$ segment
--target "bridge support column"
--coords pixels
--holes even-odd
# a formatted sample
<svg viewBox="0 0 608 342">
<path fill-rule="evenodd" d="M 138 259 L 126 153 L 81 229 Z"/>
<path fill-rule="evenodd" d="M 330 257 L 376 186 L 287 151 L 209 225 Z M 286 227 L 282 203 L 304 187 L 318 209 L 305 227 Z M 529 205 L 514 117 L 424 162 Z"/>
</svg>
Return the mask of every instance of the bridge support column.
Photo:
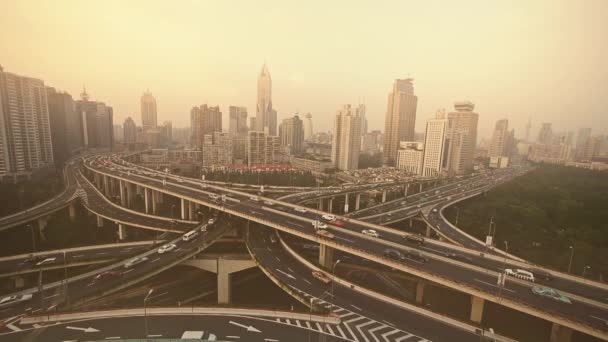
<svg viewBox="0 0 608 342">
<path fill-rule="evenodd" d="M 349 198 L 348 194 L 349 193 L 345 194 L 344 212 L 344 214 L 347 214 L 348 213 L 349 205 Z"/>
<path fill-rule="evenodd" d="M 42 231 L 46 228 L 47 224 L 47 219 L 46 217 L 42 217 L 38 219 L 38 225 L 41 236 L 42 235 Z"/>
<path fill-rule="evenodd" d="M 150 192 L 151 190 L 147 188 L 144 188 L 144 205 L 145 213 L 149 213 L 150 209 Z"/>
<path fill-rule="evenodd" d="M 130 208 L 133 206 L 134 193 L 133 184 L 129 183 L 130 182 L 125 182 L 126 187 L 127 199 L 127 207 Z"/>
<path fill-rule="evenodd" d="M 14 288 L 17 289 L 23 288 L 25 284 L 24 278 L 21 276 L 16 276 L 11 278 L 14 282 Z"/>
<path fill-rule="evenodd" d="M 329 213 L 333 213 L 333 197 L 329 199 L 328 207 L 328 211 Z"/>
<path fill-rule="evenodd" d="M 419 193 L 423 191 L 422 190 L 423 184 L 421 183 L 419 183 Z"/>
<path fill-rule="evenodd" d="M 158 192 L 151 189 L 149 189 L 151 194 L 152 206 L 152 212 L 153 214 L 157 214 L 158 212 L 158 207 L 157 202 Z"/>
<path fill-rule="evenodd" d="M 423 302 L 423 297 L 424 293 L 425 283 L 424 281 L 418 281 L 416 285 L 416 287 L 415 302 L 418 304 L 422 304 Z"/>
<path fill-rule="evenodd" d="M 572 329 L 567 327 L 562 326 L 556 323 L 552 323 L 550 339 L 550 342 L 570 342 L 571 340 L 572 333 Z"/>
<path fill-rule="evenodd" d="M 361 195 L 359 192 L 356 196 L 355 205 L 355 211 L 359 210 L 360 208 L 360 203 Z"/>
<path fill-rule="evenodd" d="M 470 320 L 476 323 L 480 324 L 482 320 L 483 315 L 484 303 L 484 299 L 475 296 L 471 296 L 471 305 Z"/>
<path fill-rule="evenodd" d="M 135 185 L 136 187 L 136 194 L 143 196 L 144 194 L 144 187 L 139 185 Z"/>
<path fill-rule="evenodd" d="M 430 238 L 431 232 L 431 226 L 428 224 L 427 223 L 425 236 L 428 238 Z"/>
<path fill-rule="evenodd" d="M 104 189 L 104 193 L 106 197 L 110 198 L 112 194 L 111 195 L 110 182 L 110 177 L 106 175 L 103 176 Z"/>
<path fill-rule="evenodd" d="M 380 202 L 385 203 L 386 201 L 387 191 L 385 190 L 383 190 L 382 195 L 382 201 Z"/>
<path fill-rule="evenodd" d="M 404 188 L 404 197 L 407 198 L 409 189 L 409 184 L 410 186 L 409 182 Z"/>
<path fill-rule="evenodd" d="M 74 202 L 71 202 L 68 207 L 70 221 L 75 221 L 76 217 L 76 206 Z"/>
<path fill-rule="evenodd" d="M 323 267 L 329 270 L 332 266 L 333 260 L 333 252 L 334 252 L 332 248 L 326 245 L 322 244 L 320 244 L 319 253 L 319 264 Z"/>
<path fill-rule="evenodd" d="M 323 202 L 323 198 L 319 198 L 319 210 L 322 211 L 324 210 Z"/>
<path fill-rule="evenodd" d="M 194 202 L 188 201 L 188 216 L 189 220 L 194 221 L 196 221 L 195 212 L 195 207 Z"/>
<path fill-rule="evenodd" d="M 120 180 L 119 179 L 119 184 L 120 196 L 121 206 L 126 207 L 127 207 L 127 197 L 125 193 L 125 186 L 124 181 Z"/>
<path fill-rule="evenodd" d="M 94 178 L 95 184 L 96 184 L 98 189 L 100 190 L 102 189 L 101 180 L 101 175 L 99 173 L 95 172 L 94 174 Z"/>
<path fill-rule="evenodd" d="M 162 204 L 164 202 L 163 193 L 161 192 L 157 192 L 157 200 L 159 204 Z"/>
<path fill-rule="evenodd" d="M 96 217 L 97 223 L 97 227 L 99 228 L 103 227 L 103 217 L 99 216 Z"/>
<path fill-rule="evenodd" d="M 187 219 L 186 214 L 187 216 L 186 206 L 188 202 L 188 201 L 182 198 L 180 200 L 181 218 L 182 220 L 186 220 Z"/>
<path fill-rule="evenodd" d="M 118 237 L 121 241 L 127 238 L 127 233 L 126 226 L 123 224 L 118 224 Z"/>
<path fill-rule="evenodd" d="M 229 271 L 224 263 L 219 258 L 217 268 L 217 280 L 218 300 L 218 304 L 227 304 L 231 302 L 231 276 Z"/>
</svg>

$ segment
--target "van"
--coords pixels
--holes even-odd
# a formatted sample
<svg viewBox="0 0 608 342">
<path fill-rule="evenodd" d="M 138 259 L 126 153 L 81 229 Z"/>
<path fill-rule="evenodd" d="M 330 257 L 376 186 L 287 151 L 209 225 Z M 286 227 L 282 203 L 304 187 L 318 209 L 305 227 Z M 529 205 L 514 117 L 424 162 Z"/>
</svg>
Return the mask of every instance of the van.
<svg viewBox="0 0 608 342">
<path fill-rule="evenodd" d="M 513 277 L 528 281 L 535 282 L 535 280 L 534 275 L 530 272 L 525 270 L 519 269 L 514 269 L 516 270 L 510 269 L 505 269 L 505 274 Z"/>
<path fill-rule="evenodd" d="M 193 239 L 197 236 L 198 236 L 198 231 L 194 230 L 187 233 L 182 236 L 182 240 L 187 242 Z"/>
</svg>

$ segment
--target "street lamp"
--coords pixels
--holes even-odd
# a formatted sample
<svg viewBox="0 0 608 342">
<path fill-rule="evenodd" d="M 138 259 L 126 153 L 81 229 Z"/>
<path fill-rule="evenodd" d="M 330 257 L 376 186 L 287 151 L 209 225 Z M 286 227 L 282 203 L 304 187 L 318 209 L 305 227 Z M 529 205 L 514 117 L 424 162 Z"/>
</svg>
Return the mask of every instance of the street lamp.
<svg viewBox="0 0 608 342">
<path fill-rule="evenodd" d="M 584 278 L 586 274 L 587 270 L 591 269 L 591 267 L 587 265 L 587 267 L 586 265 L 583 269 L 582 277 Z"/>
<path fill-rule="evenodd" d="M 147 314 L 147 310 L 146 303 L 150 295 L 152 294 L 154 289 L 153 288 L 149 290 L 143 301 L 144 308 L 144 312 L 145 330 L 145 336 L 146 342 L 148 339 L 148 333 Z"/>
<path fill-rule="evenodd" d="M 312 311 L 313 305 L 315 298 L 311 297 L 310 300 L 310 305 L 309 318 L 310 326 L 312 326 Z M 311 340 L 311 330 L 309 330 L 308 335 L 308 342 L 312 341 Z"/>
<path fill-rule="evenodd" d="M 573 246 L 569 246 L 570 252 L 571 252 L 569 262 L 568 269 L 568 273 L 570 273 L 571 272 L 571 268 L 573 259 L 574 250 Z"/>
</svg>

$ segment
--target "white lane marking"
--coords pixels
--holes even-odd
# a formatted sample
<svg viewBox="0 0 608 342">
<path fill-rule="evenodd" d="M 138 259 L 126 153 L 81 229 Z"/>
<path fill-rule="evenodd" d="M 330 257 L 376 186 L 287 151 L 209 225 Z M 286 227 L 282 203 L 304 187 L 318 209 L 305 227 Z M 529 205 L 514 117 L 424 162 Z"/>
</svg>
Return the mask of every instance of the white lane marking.
<svg viewBox="0 0 608 342">
<path fill-rule="evenodd" d="M 280 262 L 280 259 L 276 256 L 275 255 L 275 259 Z"/>
<path fill-rule="evenodd" d="M 132 267 L 131 269 L 130 269 L 126 271 L 122 272 L 122 274 L 125 274 L 130 272 L 134 270 Z"/>
<path fill-rule="evenodd" d="M 354 241 L 343 237 L 337 236 L 334 238 L 339 239 L 352 243 L 354 243 Z"/>
<path fill-rule="evenodd" d="M 344 325 L 354 341 L 359 342 L 359 341 L 354 333 L 348 324 L 348 322 L 343 322 Z M 357 320 L 364 317 L 359 317 L 353 320 Z"/>
<path fill-rule="evenodd" d="M 164 292 L 159 294 L 155 296 L 150 297 L 148 300 L 150 300 L 160 297 L 169 293 L 170 292 L 166 291 Z"/>
<path fill-rule="evenodd" d="M 100 252 L 96 253 L 96 255 L 104 255 L 109 253 L 107 252 Z"/>
<path fill-rule="evenodd" d="M 474 278 L 474 280 L 487 285 L 498 288 L 498 287 L 500 287 L 495 284 L 490 283 L 480 280 L 476 278 Z M 502 289 L 507 291 L 515 293 L 516 291 L 509 289 L 505 287 L 502 287 Z"/>
<path fill-rule="evenodd" d="M 23 330 L 13 324 L 11 322 L 10 324 L 6 324 L 6 328 L 7 327 L 13 331 L 19 331 Z"/>
<path fill-rule="evenodd" d="M 346 339 L 346 336 L 339 325 L 336 325 L 336 327 L 342 338 Z"/>
<path fill-rule="evenodd" d="M 360 311 L 362 311 L 362 309 L 361 308 L 356 306 L 352 304 L 349 306 L 351 306 L 356 309 Z"/>
<path fill-rule="evenodd" d="M 236 339 L 240 339 L 240 336 L 228 335 L 229 336 L 225 336 L 225 338 Z"/>
<path fill-rule="evenodd" d="M 290 278 L 295 280 L 296 278 L 294 276 L 279 269 L 276 269 L 277 271 Z"/>
<path fill-rule="evenodd" d="M 56 294 L 49 296 L 45 297 L 45 299 L 47 299 L 55 297 L 60 295 L 60 293 L 56 293 Z"/>
<path fill-rule="evenodd" d="M 297 320 L 295 322 L 298 327 L 302 327 L 300 322 L 301 321 Z"/>
<path fill-rule="evenodd" d="M 589 316 L 591 317 L 602 321 L 607 325 L 608 325 L 608 320 L 603 318 L 592 315 Z"/>
<path fill-rule="evenodd" d="M 367 342 L 369 342 L 369 340 L 366 336 L 362 329 L 364 327 L 371 324 L 374 324 L 375 322 L 370 320 L 370 321 L 367 322 L 359 325 L 354 326 L 356 327 L 356 328 L 365 340 Z"/>
<path fill-rule="evenodd" d="M 294 271 L 289 267 L 288 266 L 288 270 L 293 273 Z"/>
<path fill-rule="evenodd" d="M 382 321 L 390 326 L 395 327 L 395 324 L 391 322 L 384 320 Z"/>
<path fill-rule="evenodd" d="M 403 336 L 395 340 L 395 342 L 400 342 L 409 338 L 410 337 L 415 336 L 413 335 L 408 333 L 406 336 Z"/>
<path fill-rule="evenodd" d="M 290 319 L 286 319 L 286 323 L 290 325 L 291 325 L 291 323 Z"/>
<path fill-rule="evenodd" d="M 115 336 L 111 337 L 106 337 L 105 340 L 115 340 L 120 339 L 120 336 Z"/>
<path fill-rule="evenodd" d="M 380 326 L 373 328 L 369 330 L 368 331 L 368 332 L 376 342 L 380 342 L 376 336 L 374 334 L 376 331 L 381 330 L 388 327 L 387 325 L 381 324 Z"/>
<path fill-rule="evenodd" d="M 162 334 L 149 334 L 148 337 L 162 337 Z"/>
<path fill-rule="evenodd" d="M 81 255 L 76 255 L 70 256 L 73 258 L 78 258 L 86 256 L 83 254 L 79 254 Z"/>
<path fill-rule="evenodd" d="M 311 282 L 306 279 L 302 279 L 302 280 L 310 285 L 312 285 Z"/>
<path fill-rule="evenodd" d="M 308 321 L 304 322 L 306 323 L 308 329 L 312 329 L 312 328 L 309 322 Z"/>
<path fill-rule="evenodd" d="M 150 262 L 155 262 L 161 259 L 159 258 L 161 257 L 159 257 L 155 259 Z"/>
<path fill-rule="evenodd" d="M 323 327 L 317 322 L 316 321 L 317 330 L 321 332 L 324 332 Z"/>
<path fill-rule="evenodd" d="M 331 335 L 335 336 L 335 334 L 333 330 L 329 324 L 327 324 L 325 325 L 328 331 Z"/>
<path fill-rule="evenodd" d="M 264 341 L 271 342 L 277 342 L 280 340 L 275 339 L 265 338 Z"/>
<path fill-rule="evenodd" d="M 393 330 L 388 332 L 381 335 L 381 337 L 382 337 L 384 341 L 389 342 L 388 337 L 389 336 L 397 333 L 401 331 L 395 329 Z"/>
</svg>

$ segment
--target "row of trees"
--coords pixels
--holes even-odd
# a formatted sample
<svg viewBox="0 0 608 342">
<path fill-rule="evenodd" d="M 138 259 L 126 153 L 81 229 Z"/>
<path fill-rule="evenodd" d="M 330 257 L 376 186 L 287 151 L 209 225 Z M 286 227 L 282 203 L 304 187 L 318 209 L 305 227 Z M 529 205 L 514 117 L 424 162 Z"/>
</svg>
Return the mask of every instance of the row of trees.
<svg viewBox="0 0 608 342">
<path fill-rule="evenodd" d="M 47 200 L 63 190 L 63 186 L 60 174 L 53 174 L 53 176 L 16 183 L 4 183 L 0 184 L 0 199 L 2 199 L 2 205 L 0 205 L 0 216 L 4 216 L 30 207 Z"/>
</svg>

